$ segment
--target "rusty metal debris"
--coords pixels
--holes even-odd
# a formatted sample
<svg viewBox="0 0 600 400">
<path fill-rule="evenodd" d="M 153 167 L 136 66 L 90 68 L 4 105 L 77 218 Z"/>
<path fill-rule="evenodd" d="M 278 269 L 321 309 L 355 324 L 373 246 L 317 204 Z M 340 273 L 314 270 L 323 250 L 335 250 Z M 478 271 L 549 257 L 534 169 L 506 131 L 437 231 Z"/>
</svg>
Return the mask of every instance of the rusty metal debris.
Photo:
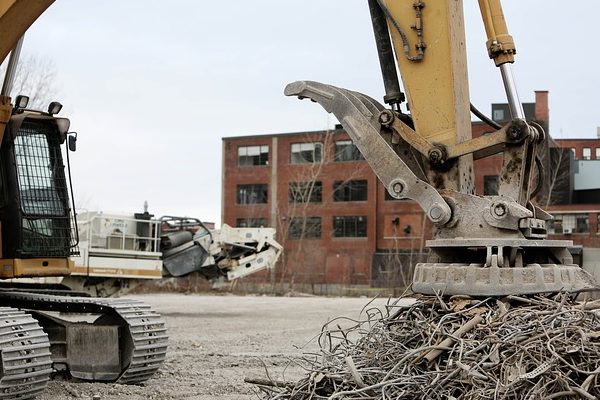
<svg viewBox="0 0 600 400">
<path fill-rule="evenodd" d="M 295 361 L 307 371 L 305 377 L 296 382 L 271 382 L 270 378 L 256 381 L 260 399 L 315 399 L 455 399 L 600 399 L 600 302 L 577 303 L 570 294 L 563 293 L 552 297 L 535 296 L 477 299 L 460 296 L 445 298 L 437 296 L 421 296 L 411 303 L 405 298 L 388 304 L 384 309 L 374 308 L 367 310 L 361 320 L 337 319 L 326 324 L 318 338 L 319 351 Z"/>
</svg>

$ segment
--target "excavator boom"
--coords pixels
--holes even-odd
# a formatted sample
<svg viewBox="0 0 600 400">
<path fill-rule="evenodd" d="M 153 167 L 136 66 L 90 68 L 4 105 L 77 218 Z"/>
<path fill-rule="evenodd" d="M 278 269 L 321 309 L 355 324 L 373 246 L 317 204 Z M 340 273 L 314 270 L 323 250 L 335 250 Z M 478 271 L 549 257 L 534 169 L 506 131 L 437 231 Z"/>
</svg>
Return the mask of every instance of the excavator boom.
<svg viewBox="0 0 600 400">
<path fill-rule="evenodd" d="M 2 63 L 13 49 L 17 43 L 29 28 L 45 10 L 53 4 L 55 0 L 0 0 L 0 63 Z"/>
</svg>

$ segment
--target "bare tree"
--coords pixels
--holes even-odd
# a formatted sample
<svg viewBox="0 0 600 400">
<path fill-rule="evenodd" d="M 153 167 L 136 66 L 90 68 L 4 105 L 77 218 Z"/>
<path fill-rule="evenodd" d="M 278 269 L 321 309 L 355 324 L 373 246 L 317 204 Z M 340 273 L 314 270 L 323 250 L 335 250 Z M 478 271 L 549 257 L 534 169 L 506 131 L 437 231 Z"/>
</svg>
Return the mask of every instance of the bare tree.
<svg viewBox="0 0 600 400">
<path fill-rule="evenodd" d="M 328 131 L 323 138 L 320 160 L 315 160 L 298 165 L 295 169 L 295 173 L 291 176 L 288 191 L 288 202 L 284 205 L 279 204 L 277 213 L 280 217 L 277 222 L 277 228 L 282 246 L 287 250 L 282 253 L 279 285 L 284 286 L 286 279 L 289 279 L 288 285 L 293 289 L 297 272 L 294 268 L 294 262 L 292 261 L 310 254 L 311 258 L 315 257 L 315 252 L 307 251 L 315 245 L 309 239 L 316 239 L 317 231 L 321 234 L 320 227 L 314 222 L 309 224 L 308 217 L 310 207 L 316 204 L 314 200 L 322 201 L 322 188 L 319 184 L 325 162 L 323 155 L 327 152 L 332 141 L 332 134 Z M 292 250 L 288 243 L 290 239 L 297 243 Z M 307 137 L 304 142 L 309 143 L 314 142 L 312 137 Z"/>
<path fill-rule="evenodd" d="M 425 262 L 427 258 L 427 253 L 424 253 L 425 240 L 427 236 L 427 227 L 429 224 L 428 220 L 423 213 L 416 211 L 414 215 L 420 215 L 420 219 L 419 226 L 415 226 L 416 222 L 413 218 L 408 223 L 404 216 L 397 214 L 391 221 L 391 226 L 384 227 L 384 239 L 392 242 L 392 245 L 382 252 L 377 253 L 374 259 L 373 285 L 377 287 L 385 287 L 396 290 L 403 290 L 412 283 L 415 265 L 420 262 Z M 404 200 L 392 200 L 404 202 Z"/>
<path fill-rule="evenodd" d="M 55 100 L 58 94 L 58 90 L 56 82 L 57 70 L 53 61 L 48 58 L 32 55 L 22 56 L 19 61 L 10 97 L 15 97 L 18 95 L 25 95 L 29 97 L 29 103 L 28 108 L 44 110 L 51 101 Z M 4 77 L 7 63 L 4 63 L 0 69 L 0 76 Z"/>
<path fill-rule="evenodd" d="M 331 199 L 324 199 L 323 194 L 323 178 L 325 178 L 325 167 L 338 158 L 334 151 L 337 138 L 335 132 L 328 132 L 317 141 L 321 143 L 322 159 L 300 163 L 293 167 L 287 188 L 288 196 L 287 202 L 278 205 L 277 213 L 280 217 L 277 221 L 278 240 L 286 249 L 282 255 L 279 274 L 279 282 L 272 282 L 281 286 L 288 285 L 291 290 L 299 279 L 304 284 L 314 284 L 322 280 L 324 274 L 327 254 L 322 244 L 322 209 L 330 205 Z M 341 188 L 369 168 L 365 162 L 360 168 L 347 169 L 348 173 L 343 180 L 335 183 Z M 307 135 L 304 140 L 305 144 L 316 143 L 317 139 L 313 136 Z M 309 265 L 312 268 L 298 268 L 298 260 L 302 260 L 302 264 Z M 321 273 L 316 270 L 316 266 L 323 266 Z M 333 159 L 328 158 L 332 155 Z"/>
<path fill-rule="evenodd" d="M 535 199 L 536 203 L 542 208 L 546 208 L 554 204 L 563 204 L 571 202 L 571 164 L 572 156 L 571 149 L 562 147 L 550 138 L 545 145 L 538 152 L 539 162 L 542 168 L 543 173 L 537 175 L 542 177 L 542 185 Z"/>
</svg>

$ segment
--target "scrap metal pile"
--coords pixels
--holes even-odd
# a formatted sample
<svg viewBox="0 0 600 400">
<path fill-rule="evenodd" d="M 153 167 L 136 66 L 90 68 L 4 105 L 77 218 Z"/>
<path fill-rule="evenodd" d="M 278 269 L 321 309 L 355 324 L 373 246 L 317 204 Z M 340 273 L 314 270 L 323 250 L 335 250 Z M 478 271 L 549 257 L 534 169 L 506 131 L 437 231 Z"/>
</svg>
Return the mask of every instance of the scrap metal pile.
<svg viewBox="0 0 600 400">
<path fill-rule="evenodd" d="M 258 385 L 261 399 L 469 399 L 600 399 L 600 301 L 576 302 L 570 294 L 560 294 L 552 297 L 526 297 L 510 296 L 500 299 L 478 299 L 456 296 L 448 299 L 434 296 L 420 296 L 411 304 L 406 297 L 389 305 L 383 310 L 374 307 L 366 311 L 362 320 L 336 319 L 325 325 L 318 339 L 320 348 L 317 354 L 305 354 L 297 363 L 307 370 L 305 377 L 297 382 L 266 380 L 248 380 Z"/>
</svg>

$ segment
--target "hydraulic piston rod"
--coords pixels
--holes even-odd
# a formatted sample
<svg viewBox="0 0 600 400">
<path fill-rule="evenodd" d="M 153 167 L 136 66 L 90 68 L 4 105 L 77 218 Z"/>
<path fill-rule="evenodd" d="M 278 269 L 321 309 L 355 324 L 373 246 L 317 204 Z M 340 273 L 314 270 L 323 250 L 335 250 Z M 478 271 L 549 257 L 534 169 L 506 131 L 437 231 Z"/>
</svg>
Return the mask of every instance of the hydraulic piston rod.
<svg viewBox="0 0 600 400">
<path fill-rule="evenodd" d="M 11 52 L 4 79 L 2 88 L 0 94 L 2 96 L 9 96 L 13 85 L 16 73 L 19 58 L 24 38 L 24 35 L 20 37 L 20 38 Z"/>
<path fill-rule="evenodd" d="M 383 101 L 387 104 L 399 106 L 405 99 L 405 94 L 401 91 L 390 37 L 386 17 L 377 0 L 368 0 L 377 50 L 380 63 L 385 90 L 386 94 Z"/>
<path fill-rule="evenodd" d="M 518 92 L 516 86 L 510 63 L 504 63 L 499 66 L 501 73 L 508 102 L 511 115 L 513 119 L 519 118 L 524 120 L 525 116 L 522 104 L 519 98 Z"/>
<path fill-rule="evenodd" d="M 487 36 L 486 46 L 490 57 L 500 69 L 511 114 L 512 118 L 525 119 L 523 108 L 518 95 L 515 82 L 510 64 L 514 63 L 514 56 L 516 53 L 516 49 L 514 41 L 508 30 L 501 5 L 500 0 L 479 0 L 479 5 Z"/>
</svg>

